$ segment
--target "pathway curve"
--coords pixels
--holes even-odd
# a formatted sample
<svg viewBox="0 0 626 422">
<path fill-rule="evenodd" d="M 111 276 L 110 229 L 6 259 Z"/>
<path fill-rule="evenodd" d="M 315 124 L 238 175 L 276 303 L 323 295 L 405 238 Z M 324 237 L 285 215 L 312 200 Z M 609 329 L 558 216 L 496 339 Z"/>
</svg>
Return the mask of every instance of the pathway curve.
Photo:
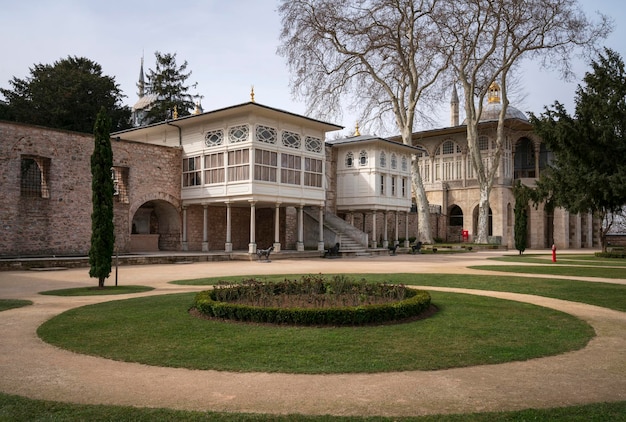
<svg viewBox="0 0 626 422">
<path fill-rule="evenodd" d="M 588 305 L 532 295 L 450 288 L 423 287 L 428 289 L 475 294 L 531 303 L 567 312 L 588 322 L 598 334 L 584 349 L 555 356 L 519 362 L 435 371 L 414 371 L 372 374 L 302 375 L 267 373 L 234 373 L 155 367 L 76 354 L 44 343 L 36 335 L 36 328 L 46 320 L 68 309 L 101 301 L 122 299 L 129 296 L 87 297 L 62 297 L 37 295 L 38 291 L 92 285 L 87 268 L 50 272 L 0 272 L 0 297 L 32 300 L 34 305 L 0 313 L 0 391 L 32 398 L 81 403 L 234 412 L 402 416 L 445 413 L 463 413 L 565 406 L 598 402 L 626 400 L 626 313 Z M 495 273 L 466 269 L 470 265 L 485 264 L 484 258 L 498 253 L 479 252 L 456 257 L 427 255 L 325 260 L 276 260 L 270 263 L 250 262 L 225 262 L 119 267 L 119 283 L 154 286 L 154 291 L 130 296 L 150 295 L 201 290 L 202 286 L 175 286 L 166 282 L 176 279 L 226 275 L 350 272 L 369 273 L 417 272 L 422 273 Z M 626 280 L 605 280 L 625 284 Z"/>
</svg>

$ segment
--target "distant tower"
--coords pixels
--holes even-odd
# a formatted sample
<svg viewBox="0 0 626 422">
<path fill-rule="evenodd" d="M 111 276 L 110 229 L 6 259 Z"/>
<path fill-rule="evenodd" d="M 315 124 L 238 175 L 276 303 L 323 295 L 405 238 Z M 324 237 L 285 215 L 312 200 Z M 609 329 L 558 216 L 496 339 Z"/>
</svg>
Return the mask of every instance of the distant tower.
<svg viewBox="0 0 626 422">
<path fill-rule="evenodd" d="M 158 95 L 154 94 L 146 94 L 146 88 L 144 74 L 144 59 L 142 55 L 141 61 L 139 77 L 137 84 L 138 92 L 138 99 L 131 109 L 131 122 L 134 127 L 142 126 L 150 123 L 147 118 L 148 113 L 158 98 Z"/>
<path fill-rule="evenodd" d="M 458 95 L 456 87 L 456 85 L 453 85 L 453 89 L 450 103 L 451 107 L 451 127 L 455 127 L 459 125 L 459 102 Z"/>
<path fill-rule="evenodd" d="M 138 89 L 138 93 L 137 94 L 139 98 L 142 98 L 145 94 L 145 86 L 144 71 L 143 67 L 144 63 L 144 59 L 143 55 L 141 59 L 140 72 L 139 77 L 137 85 Z"/>
</svg>

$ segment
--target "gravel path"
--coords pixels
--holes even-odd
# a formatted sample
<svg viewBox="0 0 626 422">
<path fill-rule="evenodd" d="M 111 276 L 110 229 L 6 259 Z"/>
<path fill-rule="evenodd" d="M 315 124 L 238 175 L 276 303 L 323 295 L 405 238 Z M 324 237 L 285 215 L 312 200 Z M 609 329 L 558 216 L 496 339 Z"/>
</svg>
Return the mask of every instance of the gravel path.
<svg viewBox="0 0 626 422">
<path fill-rule="evenodd" d="M 141 407 L 165 407 L 177 409 L 235 412 L 399 416 L 545 408 L 601 402 L 626 400 L 626 313 L 594 306 L 531 295 L 449 288 L 422 287 L 432 290 L 469 293 L 531 303 L 563 311 L 587 321 L 598 334 L 584 349 L 556 356 L 519 362 L 435 371 L 414 371 L 374 374 L 304 375 L 266 373 L 232 373 L 155 367 L 75 354 L 44 343 L 36 335 L 36 328 L 46 320 L 68 309 L 96 302 L 121 299 L 126 296 L 90 297 L 59 297 L 37 295 L 39 291 L 95 285 L 86 268 L 61 271 L 42 271 L 0 272 L 0 298 L 32 299 L 34 305 L 0 313 L 0 391 L 34 398 L 77 403 L 129 405 Z M 225 262 L 119 267 L 119 283 L 155 286 L 154 291 L 131 296 L 150 295 L 201 290 L 200 286 L 175 286 L 166 282 L 176 279 L 226 275 L 351 272 L 374 273 L 412 272 L 427 273 L 495 273 L 466 269 L 470 265 L 485 264 L 485 258 L 502 252 L 479 252 L 455 256 L 435 255 L 380 257 L 327 260 L 275 260 L 271 263 L 249 262 Z M 598 280 L 626 284 L 625 280 Z"/>
</svg>

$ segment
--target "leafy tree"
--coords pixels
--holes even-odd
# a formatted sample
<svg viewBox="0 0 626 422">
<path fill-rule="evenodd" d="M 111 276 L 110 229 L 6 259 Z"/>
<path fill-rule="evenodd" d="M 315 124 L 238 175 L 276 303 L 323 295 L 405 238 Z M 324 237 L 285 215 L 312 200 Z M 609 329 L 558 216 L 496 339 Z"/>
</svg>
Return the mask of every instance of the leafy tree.
<svg viewBox="0 0 626 422">
<path fill-rule="evenodd" d="M 189 93 L 190 88 L 196 88 L 197 82 L 190 86 L 186 85 L 186 81 L 192 75 L 191 71 L 184 73 L 189 65 L 185 60 L 182 65 L 178 66 L 176 62 L 176 54 L 162 54 L 156 50 L 155 54 L 156 62 L 154 70 L 149 69 L 147 73 L 147 79 L 146 90 L 148 94 L 155 94 L 158 99 L 148 112 L 147 117 L 147 121 L 163 121 L 167 119 L 173 119 L 174 109 L 179 116 L 184 116 L 189 115 L 195 106 L 194 99 L 198 97 Z"/>
<path fill-rule="evenodd" d="M 462 85 L 467 126 L 468 155 L 479 185 L 480 195 L 478 225 L 476 242 L 487 243 L 491 191 L 498 172 L 499 163 L 507 133 L 505 119 L 509 103 L 507 92 L 508 80 L 523 59 L 534 59 L 545 65 L 558 66 L 564 76 L 570 76 L 570 58 L 575 49 L 582 47 L 592 47 L 611 30 L 611 25 L 606 17 L 600 15 L 600 22 L 596 24 L 590 21 L 582 11 L 576 0 L 443 0 L 438 2 L 437 34 L 442 37 L 443 48 L 451 54 L 452 78 Z M 480 120 L 484 101 L 495 81 L 500 86 L 502 103 L 498 119 L 495 139 L 496 151 L 491 157 L 484 157 L 478 145 Z M 485 165 L 486 158 L 490 164 Z"/>
<path fill-rule="evenodd" d="M 94 149 L 91 159 L 92 187 L 92 204 L 93 208 L 91 218 L 92 224 L 91 247 L 89 253 L 90 277 L 98 278 L 98 284 L 101 289 L 104 285 L 104 280 L 110 276 L 115 239 L 113 218 L 114 218 L 113 204 L 114 186 L 111 174 L 111 169 L 113 165 L 113 157 L 110 138 L 111 119 L 106 115 L 106 110 L 103 106 L 97 116 L 94 131 Z"/>
<path fill-rule="evenodd" d="M 515 217 L 514 226 L 514 237 L 515 247 L 519 252 L 520 256 L 525 251 L 527 244 L 527 226 L 528 220 L 527 209 L 531 196 L 530 188 L 523 186 L 519 180 L 513 189 L 515 198 L 514 219 Z"/>
<path fill-rule="evenodd" d="M 584 76 L 585 86 L 577 86 L 574 116 L 570 116 L 562 104 L 557 102 L 538 117 L 531 115 L 531 120 L 538 135 L 542 137 L 548 148 L 554 155 L 553 163 L 541 176 L 537 188 L 541 198 L 546 198 L 573 213 L 592 212 L 603 220 L 600 234 L 602 249 L 606 251 L 606 232 L 610 230 L 613 217 L 619 215 L 626 202 L 626 111 L 626 75 L 622 58 L 614 50 L 606 49 L 591 64 L 593 71 Z"/>
<path fill-rule="evenodd" d="M 57 61 L 52 65 L 37 64 L 30 68 L 30 76 L 24 79 L 14 77 L 9 82 L 13 89 L 0 89 L 7 102 L 0 112 L 3 118 L 25 123 L 86 133 L 93 131 L 96 116 L 101 107 L 105 108 L 114 121 L 116 131 L 129 127 L 130 109 L 121 105 L 123 94 L 113 77 L 104 76 L 100 65 L 86 58 L 69 57 Z"/>
<path fill-rule="evenodd" d="M 411 145 L 414 123 L 419 115 L 418 102 L 432 94 L 438 77 L 447 67 L 445 54 L 438 47 L 433 17 L 436 0 L 380 0 L 374 1 L 352 0 L 281 0 L 279 10 L 282 22 L 281 44 L 277 52 L 285 57 L 293 76 L 290 85 L 295 96 L 305 99 L 308 113 L 324 118 L 341 115 L 342 101 L 351 101 L 350 107 L 361 115 L 362 121 L 383 126 L 385 119 L 393 120 L 401 134 L 403 143 Z M 412 187 L 416 197 L 420 241 L 432 243 L 429 205 L 416 161 L 412 173 Z"/>
</svg>

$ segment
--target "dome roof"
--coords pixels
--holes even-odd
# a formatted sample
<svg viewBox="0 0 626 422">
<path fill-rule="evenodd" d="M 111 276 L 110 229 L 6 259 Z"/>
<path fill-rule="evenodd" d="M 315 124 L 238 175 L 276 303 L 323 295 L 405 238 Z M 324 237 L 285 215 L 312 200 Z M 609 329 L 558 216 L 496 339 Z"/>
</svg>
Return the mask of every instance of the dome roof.
<svg viewBox="0 0 626 422">
<path fill-rule="evenodd" d="M 488 103 L 483 107 L 479 122 L 498 120 L 500 112 L 502 109 L 502 105 L 500 99 L 500 87 L 495 81 L 489 86 Z M 519 119 L 527 122 L 528 120 L 527 116 L 521 111 L 513 106 L 509 105 L 506 112 L 505 119 Z M 465 119 L 462 124 L 467 124 L 467 120 Z"/>
<path fill-rule="evenodd" d="M 479 121 L 483 121 L 498 120 L 500 112 L 502 108 L 502 104 L 500 102 L 494 103 L 489 102 L 483 109 Z M 507 108 L 505 119 L 518 119 L 528 121 L 527 117 L 522 111 L 510 105 Z"/>
</svg>

